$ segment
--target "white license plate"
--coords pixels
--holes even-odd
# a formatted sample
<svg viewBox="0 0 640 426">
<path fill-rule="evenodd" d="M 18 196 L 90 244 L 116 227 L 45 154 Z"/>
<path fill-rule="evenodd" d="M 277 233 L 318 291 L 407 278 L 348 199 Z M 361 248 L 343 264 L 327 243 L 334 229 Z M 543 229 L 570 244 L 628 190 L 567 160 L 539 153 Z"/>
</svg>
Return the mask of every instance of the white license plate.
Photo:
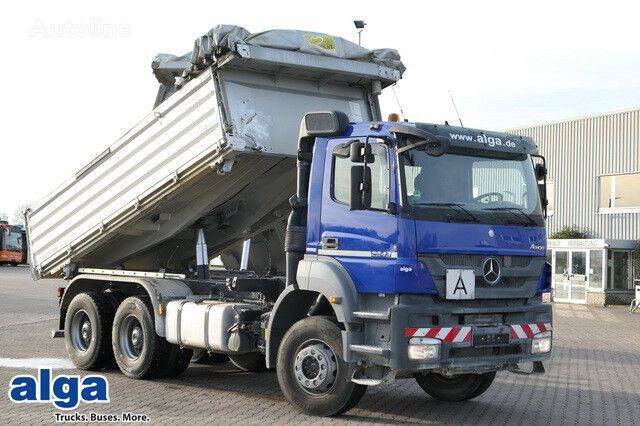
<svg viewBox="0 0 640 426">
<path fill-rule="evenodd" d="M 449 299 L 459 300 L 466 299 L 475 299 L 475 275 L 473 270 L 459 269 L 446 269 L 446 298 Z"/>
</svg>

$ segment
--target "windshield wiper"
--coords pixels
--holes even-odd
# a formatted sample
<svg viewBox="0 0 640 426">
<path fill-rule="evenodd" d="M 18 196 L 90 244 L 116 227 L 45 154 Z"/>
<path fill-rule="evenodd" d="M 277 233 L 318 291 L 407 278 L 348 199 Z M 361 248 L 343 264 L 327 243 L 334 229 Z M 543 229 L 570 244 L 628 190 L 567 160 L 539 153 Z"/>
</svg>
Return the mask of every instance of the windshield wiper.
<svg viewBox="0 0 640 426">
<path fill-rule="evenodd" d="M 492 208 L 485 208 L 482 210 L 495 211 L 507 211 L 515 215 L 514 211 L 519 213 L 531 223 L 532 225 L 537 226 L 537 222 L 521 209 L 516 207 L 496 207 Z"/>
<path fill-rule="evenodd" d="M 454 207 L 458 207 L 461 211 L 467 214 L 475 223 L 479 223 L 481 221 L 460 203 L 442 202 L 431 202 L 427 203 L 417 203 L 413 205 L 426 206 L 434 206 L 438 207 L 439 206 L 448 207 L 455 211 Z"/>
</svg>

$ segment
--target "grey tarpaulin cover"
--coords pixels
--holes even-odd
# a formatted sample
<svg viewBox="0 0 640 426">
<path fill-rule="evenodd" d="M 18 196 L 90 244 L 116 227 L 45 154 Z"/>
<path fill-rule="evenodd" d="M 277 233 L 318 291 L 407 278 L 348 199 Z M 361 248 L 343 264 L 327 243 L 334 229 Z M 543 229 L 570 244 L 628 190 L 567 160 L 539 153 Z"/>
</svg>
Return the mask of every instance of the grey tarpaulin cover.
<svg viewBox="0 0 640 426">
<path fill-rule="evenodd" d="M 380 49 L 370 50 L 339 37 L 321 33 L 298 30 L 270 30 L 254 34 L 239 26 L 231 25 L 218 25 L 196 40 L 192 52 L 181 56 L 166 54 L 157 55 L 152 64 L 156 77 L 161 84 L 172 86 L 176 77 L 188 78 L 199 72 L 213 62 L 216 57 L 228 52 L 235 52 L 238 44 L 246 44 L 279 49 L 341 58 L 374 63 L 394 69 L 402 74 L 406 68 L 401 61 L 399 53 L 393 49 Z"/>
</svg>

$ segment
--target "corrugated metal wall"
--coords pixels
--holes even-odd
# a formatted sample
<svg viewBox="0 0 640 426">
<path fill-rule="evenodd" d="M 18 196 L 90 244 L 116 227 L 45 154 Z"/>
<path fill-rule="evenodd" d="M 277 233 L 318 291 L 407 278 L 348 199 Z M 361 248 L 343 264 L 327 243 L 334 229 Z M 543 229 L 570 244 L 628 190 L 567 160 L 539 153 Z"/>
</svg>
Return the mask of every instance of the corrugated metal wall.
<svg viewBox="0 0 640 426">
<path fill-rule="evenodd" d="M 555 183 L 555 205 L 554 214 L 548 218 L 548 232 L 552 233 L 567 225 L 576 225 L 588 231 L 590 237 L 594 238 L 640 240 L 640 213 L 598 214 L 598 189 L 599 183 L 598 176 L 608 174 L 640 172 L 640 109 L 637 109 L 554 123 L 547 123 L 524 128 L 512 129 L 508 132 L 532 137 L 539 144 L 541 152 L 546 158 L 550 177 Z"/>
</svg>

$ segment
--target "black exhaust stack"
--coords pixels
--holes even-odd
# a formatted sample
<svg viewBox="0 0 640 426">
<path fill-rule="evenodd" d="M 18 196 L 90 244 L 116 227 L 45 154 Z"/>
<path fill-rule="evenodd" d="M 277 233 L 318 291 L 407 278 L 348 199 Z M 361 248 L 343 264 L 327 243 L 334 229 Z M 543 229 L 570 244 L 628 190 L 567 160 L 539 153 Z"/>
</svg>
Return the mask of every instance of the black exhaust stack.
<svg viewBox="0 0 640 426">
<path fill-rule="evenodd" d="M 292 209 L 288 219 L 285 241 L 286 263 L 286 284 L 297 286 L 296 277 L 298 263 L 303 258 L 306 251 L 307 215 L 309 183 L 313 151 L 316 136 L 332 136 L 343 135 L 346 131 L 349 120 L 345 113 L 336 111 L 330 112 L 313 112 L 305 114 L 302 120 L 300 128 L 297 158 L 297 192 L 289 199 Z"/>
</svg>

